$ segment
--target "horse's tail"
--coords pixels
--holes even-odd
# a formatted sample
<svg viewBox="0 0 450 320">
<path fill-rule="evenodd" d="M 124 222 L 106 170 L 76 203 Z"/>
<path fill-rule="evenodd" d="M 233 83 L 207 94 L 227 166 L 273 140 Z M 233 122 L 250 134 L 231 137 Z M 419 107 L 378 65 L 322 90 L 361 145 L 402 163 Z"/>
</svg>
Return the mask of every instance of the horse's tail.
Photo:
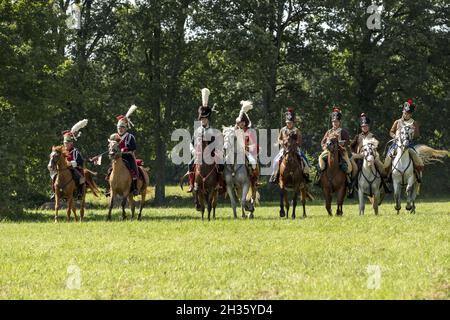
<svg viewBox="0 0 450 320">
<path fill-rule="evenodd" d="M 440 150 L 434 149 L 426 145 L 420 144 L 414 147 L 417 152 L 419 156 L 425 164 L 431 164 L 436 162 L 440 162 L 443 163 L 442 159 L 449 155 L 449 151 L 445 150 Z"/>
<path fill-rule="evenodd" d="M 100 193 L 99 189 L 95 182 L 93 178 L 93 176 L 97 175 L 97 173 L 92 171 L 88 169 L 84 169 L 84 173 L 85 179 L 87 185 L 91 190 L 93 192 L 94 196 L 98 197 L 98 193 Z"/>
<path fill-rule="evenodd" d="M 181 189 L 182 191 L 183 189 L 183 182 L 186 177 L 187 175 L 188 177 L 189 172 L 187 172 L 180 178 L 179 183 L 179 185 Z"/>
<path fill-rule="evenodd" d="M 255 204 L 258 205 L 260 204 L 260 194 L 258 190 L 257 190 L 253 184 L 251 184 L 250 188 L 250 192 L 248 193 L 246 198 L 247 201 L 251 200 L 253 193 L 255 193 Z"/>
<path fill-rule="evenodd" d="M 305 195 L 306 193 L 306 199 L 309 199 L 307 200 L 313 201 L 315 199 L 313 195 L 308 191 L 310 190 L 306 190 Z"/>
</svg>

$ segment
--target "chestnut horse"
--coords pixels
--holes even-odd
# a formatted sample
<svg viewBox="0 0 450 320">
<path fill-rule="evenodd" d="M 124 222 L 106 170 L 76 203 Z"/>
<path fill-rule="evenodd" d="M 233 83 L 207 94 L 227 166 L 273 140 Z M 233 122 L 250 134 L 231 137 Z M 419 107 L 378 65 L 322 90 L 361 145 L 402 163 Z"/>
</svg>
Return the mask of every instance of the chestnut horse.
<svg viewBox="0 0 450 320">
<path fill-rule="evenodd" d="M 112 171 L 109 178 L 111 199 L 110 200 L 107 220 L 111 220 L 111 213 L 113 206 L 115 197 L 119 195 L 122 199 L 121 205 L 122 209 L 122 217 L 124 221 L 126 218 L 125 206 L 128 199 L 132 214 L 131 219 L 134 219 L 135 211 L 134 195 L 130 192 L 132 181 L 132 176 L 122 158 L 122 154 L 119 146 L 119 142 L 113 140 L 109 140 L 109 157 L 112 162 Z M 143 174 L 144 178 L 139 177 L 137 183 L 138 192 L 141 196 L 140 207 L 139 209 L 138 220 L 141 220 L 143 207 L 146 199 L 147 187 L 149 184 L 149 178 L 148 173 L 144 168 L 139 167 Z"/>
<path fill-rule="evenodd" d="M 205 208 L 208 212 L 208 221 L 210 220 L 211 214 L 211 210 L 213 214 L 213 219 L 215 219 L 215 212 L 217 204 L 219 175 L 218 168 L 216 163 L 209 164 L 205 162 L 202 157 L 202 163 L 196 164 L 194 170 L 195 174 L 194 183 L 194 197 L 196 205 L 196 210 L 202 212 L 202 220 L 204 220 Z M 202 151 L 207 147 L 207 142 L 203 140 L 202 145 Z"/>
<path fill-rule="evenodd" d="M 326 142 L 326 147 L 328 151 L 327 167 L 321 175 L 320 180 L 324 194 L 326 203 L 326 209 L 329 215 L 332 216 L 331 204 L 332 198 L 332 193 L 337 193 L 337 207 L 336 216 L 343 216 L 343 204 L 346 193 L 346 173 L 340 169 L 340 149 L 343 148 L 339 145 L 338 136 L 336 135 L 331 135 Z"/>
<path fill-rule="evenodd" d="M 50 155 L 50 167 L 57 172 L 55 184 L 55 222 L 58 222 L 58 214 L 60 203 L 63 198 L 67 198 L 67 221 L 70 221 L 70 215 L 72 210 L 76 222 L 78 219 L 76 212 L 76 206 L 74 198 L 77 190 L 77 186 L 71 172 L 71 168 L 66 159 L 68 156 L 67 150 L 62 146 L 52 146 L 52 152 Z M 85 203 L 86 189 L 87 185 L 93 192 L 95 196 L 97 196 L 98 188 L 93 179 L 90 170 L 84 169 L 85 182 L 82 189 L 82 197 L 80 207 L 80 221 L 82 221 L 84 217 Z"/>
<path fill-rule="evenodd" d="M 285 152 L 282 160 L 280 164 L 280 175 L 279 179 L 280 195 L 280 217 L 284 217 L 288 218 L 289 210 L 288 191 L 293 191 L 292 206 L 293 206 L 292 217 L 294 220 L 296 217 L 296 208 L 298 195 L 300 194 L 303 210 L 303 217 L 306 218 L 306 206 L 305 208 L 306 198 L 312 199 L 312 198 L 307 189 L 306 181 L 303 175 L 303 162 L 298 154 L 297 138 L 295 134 L 291 133 L 286 141 L 283 141 Z"/>
</svg>

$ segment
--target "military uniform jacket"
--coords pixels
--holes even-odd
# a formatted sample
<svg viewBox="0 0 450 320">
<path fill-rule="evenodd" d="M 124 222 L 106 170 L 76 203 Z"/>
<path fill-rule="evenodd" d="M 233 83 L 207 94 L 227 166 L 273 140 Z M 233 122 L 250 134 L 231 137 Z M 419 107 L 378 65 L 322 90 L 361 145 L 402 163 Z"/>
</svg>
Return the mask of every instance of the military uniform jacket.
<svg viewBox="0 0 450 320">
<path fill-rule="evenodd" d="M 362 133 L 357 134 L 354 138 L 350 144 L 350 148 L 353 153 L 360 153 L 363 146 L 363 141 L 364 139 L 368 139 L 375 138 L 375 136 L 370 132 L 369 132 L 366 134 Z"/>
<path fill-rule="evenodd" d="M 412 118 L 406 121 L 403 117 L 395 121 L 390 131 L 390 135 L 392 138 L 396 138 L 402 127 L 408 125 L 414 128 L 414 138 L 418 138 L 420 134 L 419 130 L 419 126 L 417 122 L 413 119 Z"/>
<path fill-rule="evenodd" d="M 338 129 L 330 128 L 325 134 L 321 142 L 322 149 L 325 150 L 326 150 L 326 143 L 328 138 L 332 135 L 337 134 L 338 136 L 339 142 L 344 141 L 344 145 L 343 145 L 347 150 L 349 143 L 349 134 L 347 130 L 340 128 L 336 128 Z"/>
<path fill-rule="evenodd" d="M 278 138 L 279 144 L 284 147 L 284 142 L 287 141 L 291 133 L 294 133 L 297 137 L 297 147 L 300 147 L 302 143 L 302 136 L 300 131 L 298 128 L 294 127 L 291 129 L 287 128 L 287 125 L 280 130 L 280 132 Z"/>
<path fill-rule="evenodd" d="M 68 151 L 68 154 L 67 161 L 71 162 L 74 161 L 77 163 L 77 168 L 81 169 L 83 168 L 84 160 L 81 155 L 78 149 L 74 147 L 72 149 Z"/>
</svg>

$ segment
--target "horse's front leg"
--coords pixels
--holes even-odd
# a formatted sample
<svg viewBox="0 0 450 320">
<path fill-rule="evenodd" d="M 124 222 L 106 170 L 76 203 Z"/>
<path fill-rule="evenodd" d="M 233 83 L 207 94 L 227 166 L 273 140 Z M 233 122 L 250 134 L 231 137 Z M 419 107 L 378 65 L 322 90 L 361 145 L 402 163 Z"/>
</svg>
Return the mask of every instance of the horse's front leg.
<svg viewBox="0 0 450 320">
<path fill-rule="evenodd" d="M 139 222 L 142 218 L 142 211 L 145 204 L 146 196 L 146 187 L 141 193 L 141 198 L 139 211 L 138 218 Z"/>
<path fill-rule="evenodd" d="M 78 220 L 77 214 L 76 212 L 77 206 L 76 208 L 77 204 L 75 199 L 77 198 L 73 197 L 72 200 L 72 211 L 74 215 L 75 222 L 79 221 Z"/>
<path fill-rule="evenodd" d="M 285 217 L 284 202 L 284 193 L 285 193 L 284 189 L 280 188 L 280 217 Z"/>
<path fill-rule="evenodd" d="M 296 217 L 296 208 L 297 204 L 298 192 L 296 191 L 294 191 L 293 200 L 292 199 L 293 206 L 292 219 L 295 219 Z"/>
<path fill-rule="evenodd" d="M 375 189 L 374 196 L 373 207 L 375 215 L 378 215 L 379 209 L 380 190 L 378 188 L 376 191 Z"/>
<path fill-rule="evenodd" d="M 108 211 L 107 221 L 111 221 L 111 215 L 114 202 L 115 193 L 114 193 L 111 191 L 110 195 L 110 199 Z"/>
<path fill-rule="evenodd" d="M 242 186 L 241 200 L 241 204 L 242 218 L 246 218 L 247 217 L 245 212 L 245 208 L 247 199 L 247 195 L 249 191 L 250 186 L 249 183 L 244 183 L 243 188 Z"/>
<path fill-rule="evenodd" d="M 327 211 L 329 216 L 332 216 L 331 204 L 332 198 L 331 191 L 327 189 L 324 189 L 325 205 Z"/>
<path fill-rule="evenodd" d="M 126 218 L 126 213 L 125 208 L 127 200 L 127 196 L 123 195 L 122 202 L 121 201 L 122 213 L 122 218 L 125 222 Z"/>
<path fill-rule="evenodd" d="M 286 209 L 286 218 L 288 218 L 290 206 L 288 196 L 288 192 L 289 191 L 285 190 L 284 197 L 284 202 Z"/>
<path fill-rule="evenodd" d="M 135 214 L 135 207 L 134 198 L 132 194 L 130 193 L 128 196 L 128 201 L 130 206 L 131 214 L 131 220 L 134 220 Z"/>
<path fill-rule="evenodd" d="M 413 196 L 415 184 L 415 178 L 414 173 L 409 177 L 408 182 L 406 189 L 407 201 L 406 209 L 407 211 L 411 211 L 413 208 Z"/>
<path fill-rule="evenodd" d="M 306 212 L 306 190 L 304 187 L 301 191 L 301 199 L 303 211 L 303 218 L 306 218 L 307 217 Z"/>
<path fill-rule="evenodd" d="M 67 198 L 67 208 L 66 212 L 67 216 L 67 220 L 69 223 L 70 219 L 70 216 L 72 209 L 73 196 L 69 195 Z"/>
<path fill-rule="evenodd" d="M 237 205 L 235 191 L 234 192 L 234 187 L 231 181 L 230 182 L 229 184 L 227 181 L 227 192 L 230 198 L 231 205 L 233 210 L 233 215 L 234 219 L 237 219 L 237 214 L 236 209 Z"/>
<path fill-rule="evenodd" d="M 80 205 L 80 222 L 83 221 L 84 217 L 85 205 L 85 201 L 87 189 L 86 184 L 85 182 L 82 193 L 82 197 Z"/>
<path fill-rule="evenodd" d="M 336 215 L 341 216 L 343 215 L 343 203 L 345 198 L 346 190 L 345 184 L 344 186 L 340 188 L 337 194 L 337 210 Z"/>
<path fill-rule="evenodd" d="M 365 207 L 365 202 L 363 188 L 362 186 L 359 186 L 358 190 L 359 208 L 359 215 L 364 215 Z"/>
<path fill-rule="evenodd" d="M 395 207 L 394 207 L 397 212 L 397 214 L 399 214 L 401 209 L 401 186 L 399 182 L 399 181 L 394 180 L 394 178 L 393 178 L 394 196 L 395 203 Z"/>
<path fill-rule="evenodd" d="M 212 193 L 211 192 L 207 192 L 206 195 L 206 200 L 208 215 L 208 221 L 210 221 L 212 208 L 212 204 L 211 197 Z"/>
<path fill-rule="evenodd" d="M 60 198 L 57 191 L 55 191 L 55 213 L 54 222 L 57 223 L 58 221 L 58 213 L 60 205 Z"/>
</svg>

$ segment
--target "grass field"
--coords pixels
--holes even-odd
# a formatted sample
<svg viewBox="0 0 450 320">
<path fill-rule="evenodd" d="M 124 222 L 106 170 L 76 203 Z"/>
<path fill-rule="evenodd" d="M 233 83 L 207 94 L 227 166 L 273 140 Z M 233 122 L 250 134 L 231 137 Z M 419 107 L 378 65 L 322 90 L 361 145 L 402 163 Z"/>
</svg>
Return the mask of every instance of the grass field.
<svg viewBox="0 0 450 320">
<path fill-rule="evenodd" d="M 395 215 L 392 203 L 384 203 L 377 218 L 370 208 L 366 208 L 366 216 L 358 216 L 355 202 L 344 206 L 344 217 L 328 217 L 321 201 L 308 205 L 308 219 L 282 220 L 278 217 L 278 208 L 273 204 L 257 208 L 255 220 L 231 219 L 231 209 L 223 201 L 217 212 L 217 221 L 202 222 L 198 213 L 189 207 L 166 208 L 145 208 L 143 221 L 119 221 L 119 210 L 115 209 L 112 222 L 105 222 L 106 210 L 88 210 L 85 223 L 53 223 L 51 211 L 31 211 L 21 219 L 4 219 L 0 225 L 0 299 L 265 299 L 450 299 L 450 201 L 428 201 L 419 199 L 415 216 L 404 211 L 399 215 Z M 380 274 L 379 282 L 371 282 Z M 378 275 L 372 268 L 380 270 Z"/>
</svg>

